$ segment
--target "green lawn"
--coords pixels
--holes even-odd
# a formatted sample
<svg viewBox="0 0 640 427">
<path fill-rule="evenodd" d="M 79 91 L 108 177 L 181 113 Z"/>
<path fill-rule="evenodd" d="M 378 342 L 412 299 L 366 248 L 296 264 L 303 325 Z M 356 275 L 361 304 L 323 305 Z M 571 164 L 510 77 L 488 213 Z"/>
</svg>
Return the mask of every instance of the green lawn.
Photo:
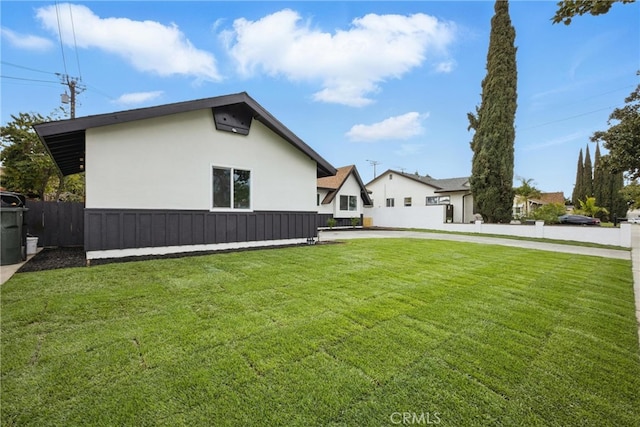
<svg viewBox="0 0 640 427">
<path fill-rule="evenodd" d="M 377 426 L 406 424 L 544 426 L 640 426 L 640 355 L 634 308 L 630 261 L 625 261 L 495 246 L 426 240 L 353 240 L 346 243 L 117 264 L 16 275 L 1 287 L 1 422 L 3 426 L 143 425 Z"/>
</svg>

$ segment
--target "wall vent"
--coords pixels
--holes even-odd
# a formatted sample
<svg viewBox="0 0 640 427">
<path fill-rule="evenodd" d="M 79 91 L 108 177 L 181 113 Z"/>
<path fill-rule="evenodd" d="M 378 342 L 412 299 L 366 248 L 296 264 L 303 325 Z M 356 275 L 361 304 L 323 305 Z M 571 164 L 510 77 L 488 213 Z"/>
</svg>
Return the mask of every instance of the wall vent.
<svg viewBox="0 0 640 427">
<path fill-rule="evenodd" d="M 249 134 L 252 118 L 252 112 L 246 104 L 235 104 L 212 108 L 216 128 L 217 130 L 230 132 L 245 135 Z"/>
</svg>

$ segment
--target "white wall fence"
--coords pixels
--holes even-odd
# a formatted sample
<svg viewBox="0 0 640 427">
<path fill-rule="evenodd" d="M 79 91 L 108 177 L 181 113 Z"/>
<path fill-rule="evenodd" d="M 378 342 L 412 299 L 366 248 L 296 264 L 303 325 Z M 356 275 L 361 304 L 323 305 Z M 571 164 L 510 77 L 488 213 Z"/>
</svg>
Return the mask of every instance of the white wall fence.
<svg viewBox="0 0 640 427">
<path fill-rule="evenodd" d="M 372 218 L 374 227 L 415 228 L 443 231 L 487 234 L 559 240 L 583 242 L 626 247 L 631 247 L 631 224 L 623 223 L 618 227 L 569 226 L 565 225 L 545 225 L 541 220 L 532 225 L 500 224 L 486 224 L 478 221 L 474 223 L 444 223 L 444 208 L 440 206 L 427 207 L 366 208 L 363 216 Z"/>
</svg>

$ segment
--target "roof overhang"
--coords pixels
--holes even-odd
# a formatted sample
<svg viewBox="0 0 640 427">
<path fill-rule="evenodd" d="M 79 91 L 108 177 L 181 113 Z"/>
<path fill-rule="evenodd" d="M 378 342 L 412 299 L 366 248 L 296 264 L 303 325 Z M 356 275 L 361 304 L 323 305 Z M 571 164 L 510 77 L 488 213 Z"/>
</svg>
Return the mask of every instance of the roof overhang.
<svg viewBox="0 0 640 427">
<path fill-rule="evenodd" d="M 151 118 L 204 109 L 211 109 L 213 116 L 217 119 L 219 107 L 232 106 L 233 111 L 241 111 L 249 117 L 259 121 L 285 140 L 300 150 L 317 163 L 317 177 L 322 177 L 335 175 L 336 170 L 333 166 L 286 127 L 245 92 L 241 93 L 139 109 L 89 116 L 66 120 L 47 122 L 34 125 L 34 129 L 64 176 L 84 171 L 85 145 L 86 141 L 85 137 L 87 129 L 112 125 Z M 229 126 L 230 131 L 236 128 Z"/>
</svg>

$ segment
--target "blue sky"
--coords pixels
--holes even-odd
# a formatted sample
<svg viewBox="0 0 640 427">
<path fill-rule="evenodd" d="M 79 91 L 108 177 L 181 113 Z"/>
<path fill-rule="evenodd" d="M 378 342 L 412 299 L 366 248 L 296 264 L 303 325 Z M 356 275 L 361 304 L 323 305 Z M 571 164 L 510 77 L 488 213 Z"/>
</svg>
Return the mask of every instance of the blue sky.
<svg viewBox="0 0 640 427">
<path fill-rule="evenodd" d="M 239 2 L 56 2 L 1 1 L 1 120 L 4 125 L 13 113 L 34 112 L 49 116 L 61 106 L 60 96 L 65 90 L 57 73 L 80 78 L 84 90 L 78 97 L 77 116 L 93 115 L 245 91 L 336 167 L 355 163 L 366 183 L 373 178 L 373 160 L 378 174 L 389 168 L 446 178 L 470 175 L 472 156 L 467 116 L 480 102 L 481 82 L 484 77 L 493 1 Z M 570 26 L 550 23 L 556 8 L 555 1 L 511 1 L 509 10 L 516 32 L 518 74 L 514 182 L 518 186 L 518 177 L 532 180 L 541 191 L 562 191 L 570 197 L 575 178 L 578 151 L 589 143 L 592 157 L 595 147 L 588 139 L 594 131 L 607 129 L 607 117 L 637 85 L 640 66 L 640 4 L 615 4 L 607 15 L 576 17 Z"/>
</svg>

